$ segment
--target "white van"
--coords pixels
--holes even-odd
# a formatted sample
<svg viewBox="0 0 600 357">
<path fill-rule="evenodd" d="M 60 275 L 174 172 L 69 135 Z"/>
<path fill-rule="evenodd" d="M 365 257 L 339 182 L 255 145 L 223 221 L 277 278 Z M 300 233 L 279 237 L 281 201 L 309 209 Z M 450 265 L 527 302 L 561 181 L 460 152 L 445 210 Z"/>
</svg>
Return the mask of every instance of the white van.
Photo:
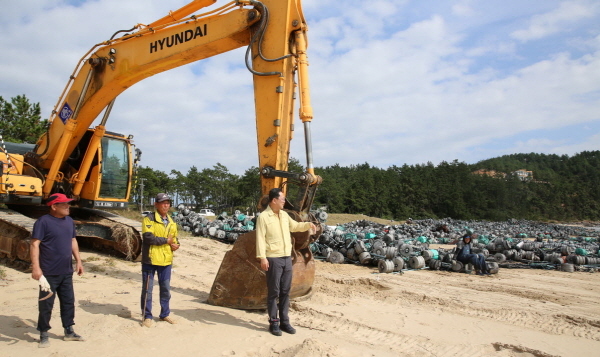
<svg viewBox="0 0 600 357">
<path fill-rule="evenodd" d="M 204 216 L 208 217 L 211 216 L 215 216 L 215 213 L 210 209 L 200 209 L 199 214 L 200 216 Z"/>
</svg>

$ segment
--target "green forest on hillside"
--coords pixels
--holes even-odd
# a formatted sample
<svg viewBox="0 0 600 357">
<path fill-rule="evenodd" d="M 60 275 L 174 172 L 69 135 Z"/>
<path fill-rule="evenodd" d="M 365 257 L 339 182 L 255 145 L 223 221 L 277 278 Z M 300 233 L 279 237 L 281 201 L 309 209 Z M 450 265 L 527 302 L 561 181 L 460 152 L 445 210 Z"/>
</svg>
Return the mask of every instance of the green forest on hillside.
<svg viewBox="0 0 600 357">
<path fill-rule="evenodd" d="M 534 153 L 507 155 L 470 164 L 457 161 L 414 165 L 393 166 L 386 169 L 371 166 L 367 163 L 345 167 L 338 165 L 315 168 L 315 172 L 323 177 L 323 182 L 318 191 L 314 203 L 315 207 L 325 206 L 330 213 L 364 214 L 370 216 L 394 219 L 407 219 L 438 218 L 504 220 L 510 218 L 540 220 L 600 220 L 600 151 L 585 151 L 572 156 L 539 154 Z M 179 202 L 186 202 L 201 207 L 214 207 L 220 210 L 253 210 L 260 196 L 260 183 L 258 168 L 252 166 L 241 176 L 230 173 L 225 166 L 218 164 L 211 168 L 200 170 L 193 166 L 186 175 L 174 170 L 169 174 L 146 167 L 138 169 L 139 176 L 144 178 L 145 201 L 162 190 L 176 195 Z M 301 172 L 302 168 L 298 160 L 292 159 L 290 163 L 290 172 Z M 531 171 L 531 176 L 524 179 L 515 174 L 519 170 Z M 140 195 L 138 191 L 133 200 L 138 201 Z M 485 174 L 476 174 L 477 170 L 483 170 Z"/>
</svg>

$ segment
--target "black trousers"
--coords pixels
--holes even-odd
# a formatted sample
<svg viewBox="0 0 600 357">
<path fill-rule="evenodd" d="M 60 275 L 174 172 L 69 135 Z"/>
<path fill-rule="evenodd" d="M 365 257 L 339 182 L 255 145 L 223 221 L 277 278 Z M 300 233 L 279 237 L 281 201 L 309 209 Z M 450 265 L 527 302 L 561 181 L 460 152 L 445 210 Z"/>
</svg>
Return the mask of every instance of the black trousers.
<svg viewBox="0 0 600 357">
<path fill-rule="evenodd" d="M 289 318 L 288 314 L 289 308 L 289 295 L 291 287 L 292 275 L 292 259 L 289 257 L 267 258 L 270 267 L 266 273 L 268 293 L 267 298 L 267 308 L 270 322 L 279 321 L 282 323 L 289 323 Z"/>
<path fill-rule="evenodd" d="M 73 285 L 73 278 L 72 274 L 68 274 L 64 275 L 53 275 L 45 276 L 54 294 L 47 299 L 38 302 L 39 312 L 37 330 L 41 332 L 47 332 L 51 327 L 50 322 L 55 299 L 58 295 L 60 306 L 60 314 L 63 327 L 64 328 L 74 325 L 75 305 L 75 299 Z M 47 296 L 48 292 L 42 292 L 40 288 L 39 297 L 40 299 Z"/>
</svg>

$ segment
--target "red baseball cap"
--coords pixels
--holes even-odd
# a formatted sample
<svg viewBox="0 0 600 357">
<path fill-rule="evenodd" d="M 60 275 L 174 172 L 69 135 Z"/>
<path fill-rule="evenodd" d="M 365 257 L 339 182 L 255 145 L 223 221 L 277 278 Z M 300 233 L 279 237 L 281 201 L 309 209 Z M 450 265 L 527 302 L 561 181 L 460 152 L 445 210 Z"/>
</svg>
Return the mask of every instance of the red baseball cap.
<svg viewBox="0 0 600 357">
<path fill-rule="evenodd" d="M 61 203 L 70 202 L 74 200 L 69 198 L 65 195 L 61 193 L 56 193 L 51 195 L 48 199 L 46 203 L 47 206 L 52 206 L 50 205 Z"/>
</svg>

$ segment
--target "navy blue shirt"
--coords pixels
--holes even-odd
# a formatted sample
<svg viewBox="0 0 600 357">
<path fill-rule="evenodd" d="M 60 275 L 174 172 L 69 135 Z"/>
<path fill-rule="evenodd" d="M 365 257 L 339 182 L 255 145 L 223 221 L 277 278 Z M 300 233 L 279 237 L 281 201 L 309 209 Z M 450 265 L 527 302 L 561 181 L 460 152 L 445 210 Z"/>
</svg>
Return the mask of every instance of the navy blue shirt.
<svg viewBox="0 0 600 357">
<path fill-rule="evenodd" d="M 67 216 L 63 218 L 58 218 L 46 213 L 34 223 L 32 237 L 41 241 L 39 259 L 41 269 L 44 275 L 60 275 L 73 273 L 72 260 L 72 239 L 76 237 L 75 226 L 74 222 L 71 217 Z"/>
<path fill-rule="evenodd" d="M 463 246 L 462 255 L 466 255 L 471 254 L 471 244 L 466 244 Z"/>
<path fill-rule="evenodd" d="M 458 249 L 456 259 L 460 261 L 461 261 L 466 258 L 470 253 L 471 255 L 471 243 L 473 242 L 469 242 L 468 244 L 463 241 L 462 241 L 458 243 L 457 247 Z"/>
</svg>

